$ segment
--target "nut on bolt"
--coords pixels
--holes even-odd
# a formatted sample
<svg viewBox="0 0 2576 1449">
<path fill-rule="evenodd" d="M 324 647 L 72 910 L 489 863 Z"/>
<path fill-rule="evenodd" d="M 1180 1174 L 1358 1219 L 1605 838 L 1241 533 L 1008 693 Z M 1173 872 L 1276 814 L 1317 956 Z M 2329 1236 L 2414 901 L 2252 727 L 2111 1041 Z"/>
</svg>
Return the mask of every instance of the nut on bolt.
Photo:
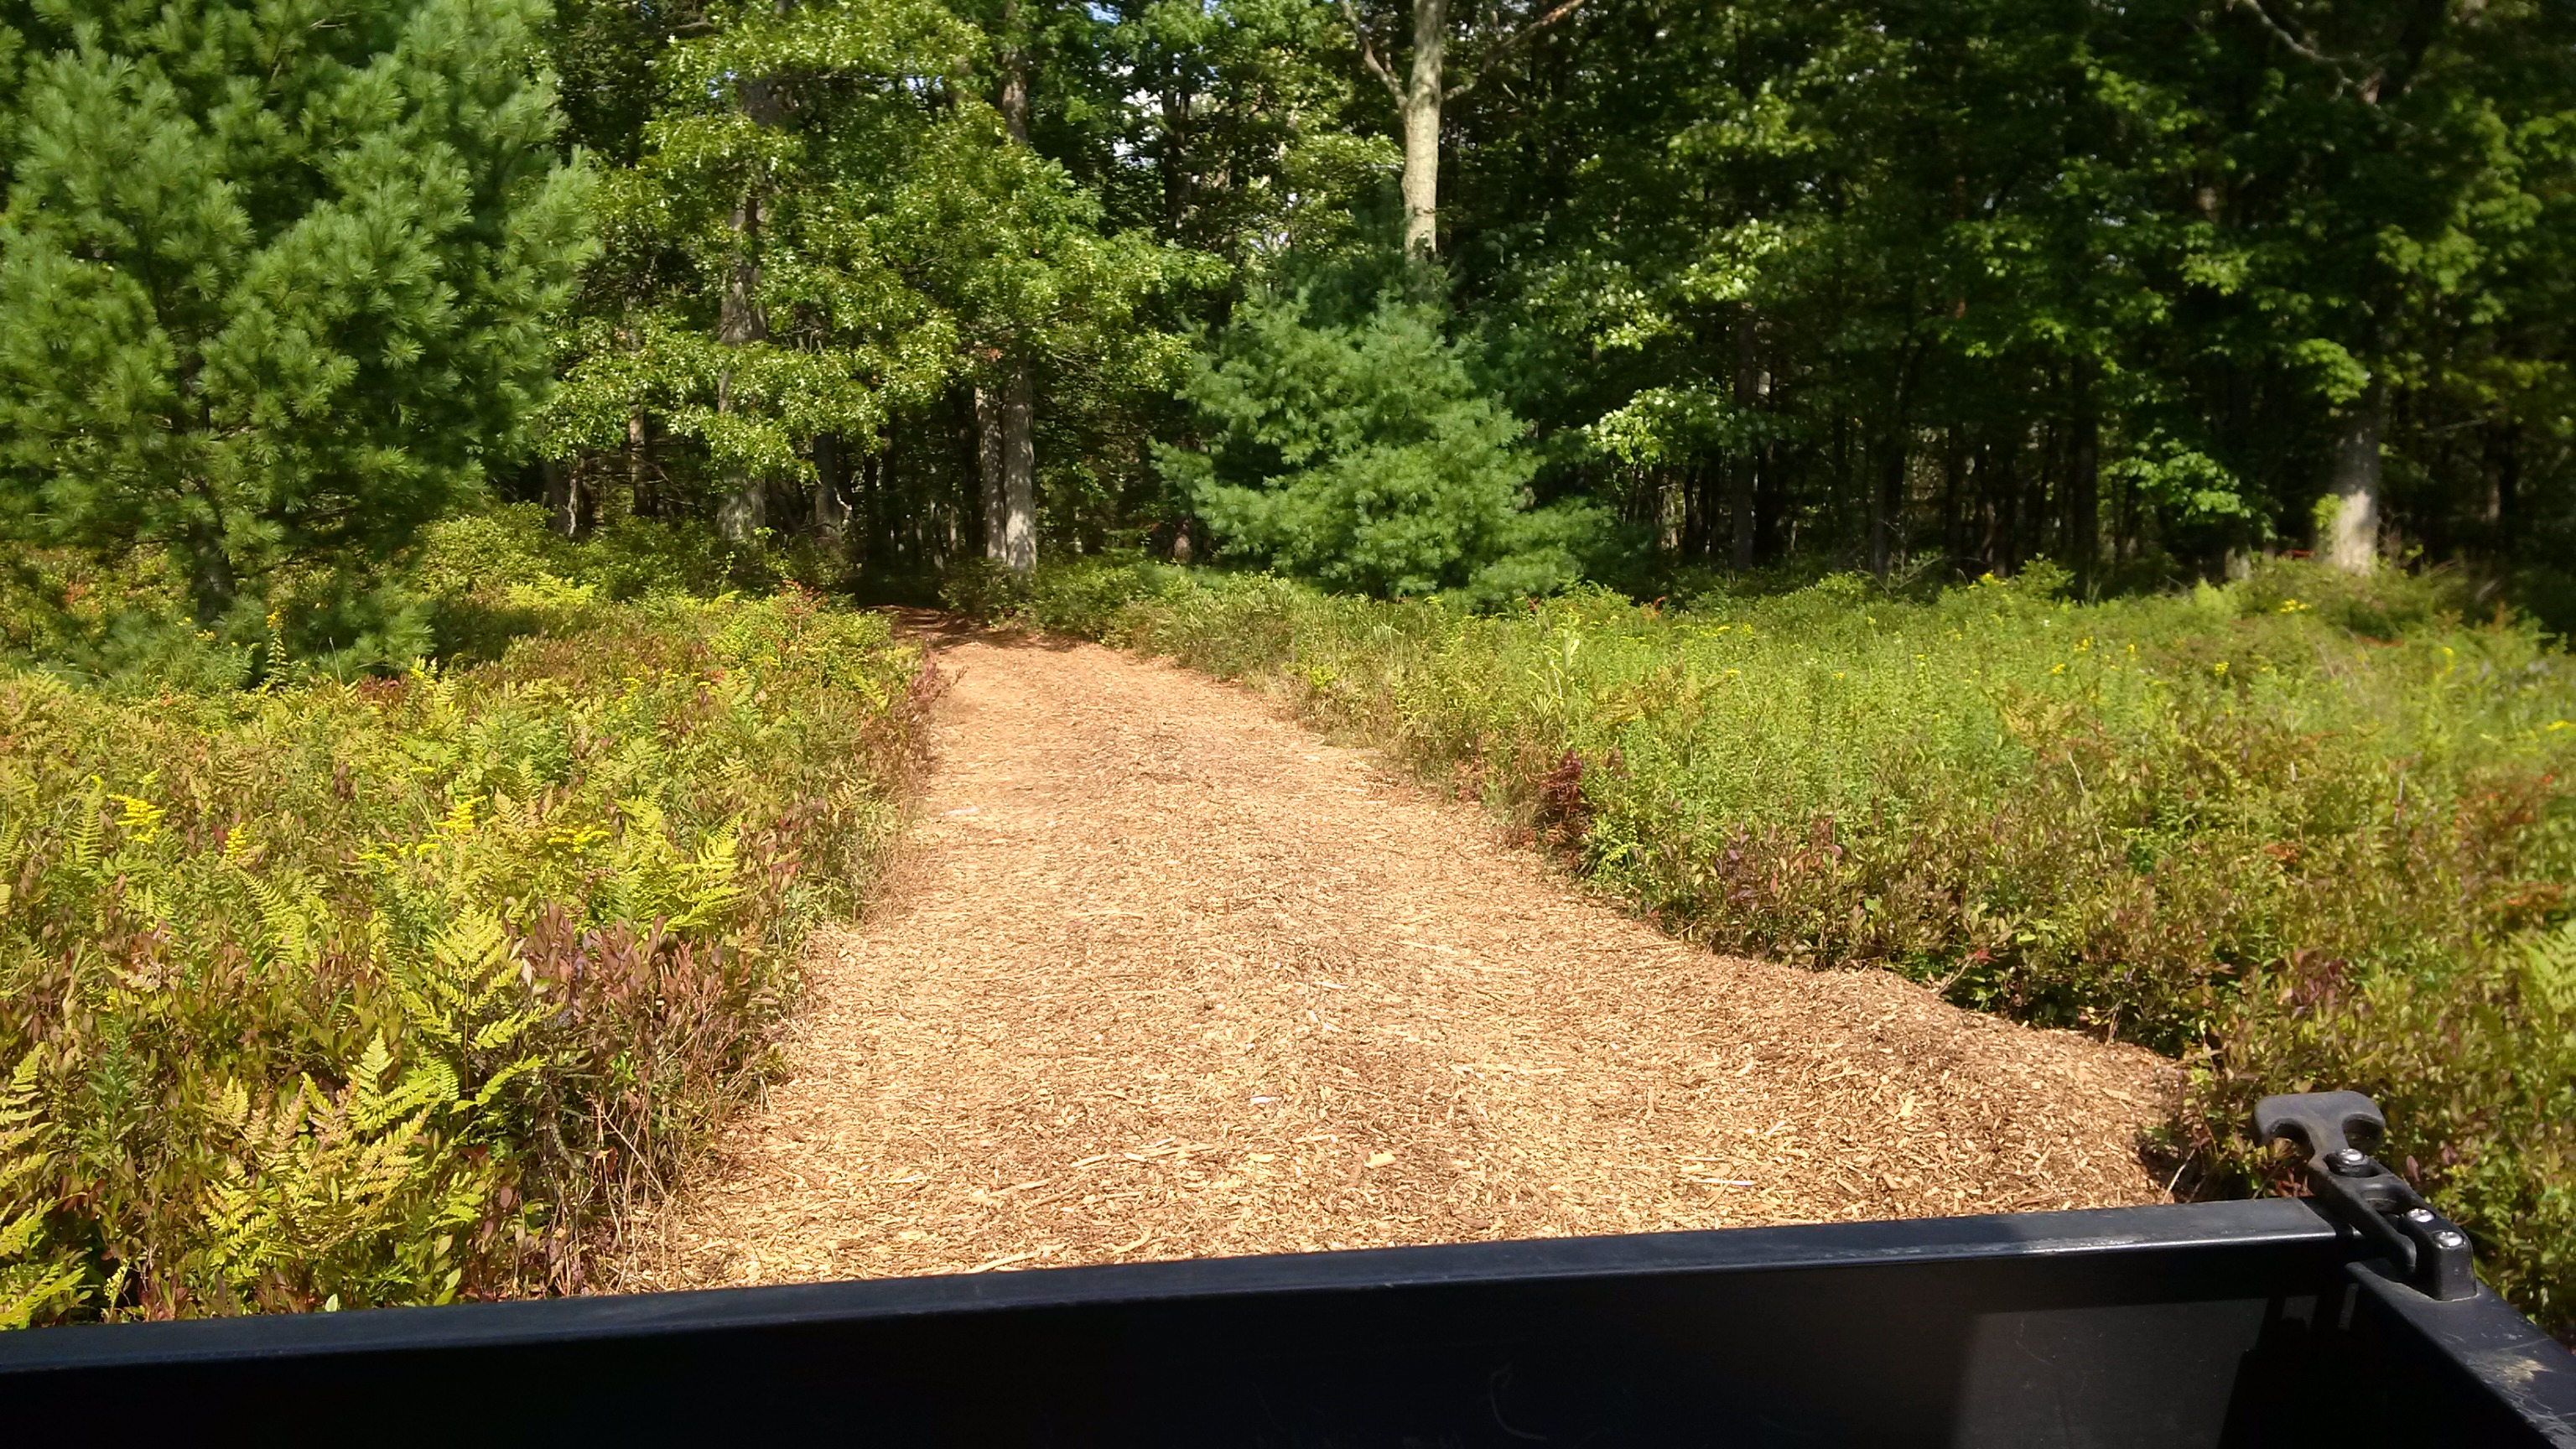
<svg viewBox="0 0 2576 1449">
<path fill-rule="evenodd" d="M 2369 1156 L 2356 1148 L 2344 1147 L 2329 1154 L 2328 1161 L 2331 1170 L 2340 1175 L 2359 1175 L 2367 1172 L 2371 1164 Z"/>
<path fill-rule="evenodd" d="M 2436 1214 L 2427 1207 L 2417 1206 L 2407 1210 L 2404 1215 L 2407 1220 L 2419 1224 L 2429 1224 L 2435 1220 Z"/>
<path fill-rule="evenodd" d="M 2453 1250 L 2465 1246 L 2467 1239 L 2458 1231 L 2446 1229 L 2432 1234 L 2433 1245 L 2445 1250 Z"/>
</svg>

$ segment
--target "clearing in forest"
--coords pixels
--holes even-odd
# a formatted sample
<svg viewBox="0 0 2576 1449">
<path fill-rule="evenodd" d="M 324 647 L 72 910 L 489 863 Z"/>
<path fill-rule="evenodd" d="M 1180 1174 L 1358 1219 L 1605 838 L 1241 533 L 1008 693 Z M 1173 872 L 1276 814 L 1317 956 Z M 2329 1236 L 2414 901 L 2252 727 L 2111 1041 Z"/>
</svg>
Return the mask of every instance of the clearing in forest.
<svg viewBox="0 0 2576 1449">
<path fill-rule="evenodd" d="M 1486 816 L 1395 779 L 1367 753 L 1328 746 L 1254 693 L 1097 646 L 951 630 L 930 640 L 950 685 L 932 723 L 936 757 L 912 836 L 868 921 L 815 940 L 787 1072 L 701 1177 L 636 1234 L 618 1283 L 641 1289 L 1555 1235 L 2137 1203 L 2159 1198 L 2136 1147 L 2170 1103 L 2171 1068 L 2149 1052 L 1978 1016 L 1882 971 L 1812 972 L 1677 944 L 1498 841 Z"/>
</svg>

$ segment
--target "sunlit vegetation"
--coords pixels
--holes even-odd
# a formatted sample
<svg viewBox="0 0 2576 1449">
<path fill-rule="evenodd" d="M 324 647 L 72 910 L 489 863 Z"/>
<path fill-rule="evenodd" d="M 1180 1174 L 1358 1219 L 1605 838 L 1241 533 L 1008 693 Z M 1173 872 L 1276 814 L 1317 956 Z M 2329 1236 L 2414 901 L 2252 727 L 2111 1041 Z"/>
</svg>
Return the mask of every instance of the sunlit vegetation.
<svg viewBox="0 0 2576 1449">
<path fill-rule="evenodd" d="M 1131 565 L 1043 572 L 1023 608 L 1034 620 L 1283 688 L 1314 721 L 1390 752 L 1436 786 L 1486 801 L 1514 827 L 1677 934 L 1824 967 L 1882 964 L 1977 1008 L 2144 1043 L 2184 1059 L 2192 1086 L 2169 1166 L 2189 1190 L 2218 1194 L 2274 1179 L 2273 1157 L 2246 1122 L 2262 1092 L 2351 1087 L 2378 1096 L 2396 1127 L 2390 1154 L 2477 1234 L 2485 1272 L 2536 1312 L 2564 1318 L 2576 1296 L 2576 929 L 2566 921 L 2576 870 L 2576 662 L 2510 615 L 2461 618 L 2439 579 L 2354 581 L 2322 568 L 2278 564 L 2225 588 L 2091 605 L 2059 598 L 2045 572 L 1907 595 L 1849 576 L 1770 598 L 1711 595 L 1660 608 L 1582 592 L 1502 613 L 1328 596 L 1289 581 Z"/>
<path fill-rule="evenodd" d="M 449 598 L 449 610 L 542 616 L 549 630 L 507 644 L 496 661 L 338 679 L 272 661 L 267 684 L 68 680 L 36 667 L 0 672 L 0 1193 L 0 1323 L 428 1302 L 578 1286 L 625 1210 L 658 1190 L 768 1068 L 771 1033 L 794 994 L 793 948 L 809 923 L 851 910 L 895 821 L 921 661 L 883 623 L 794 591 L 759 599 L 593 602 L 591 587 L 524 571 L 517 584 Z"/>
</svg>

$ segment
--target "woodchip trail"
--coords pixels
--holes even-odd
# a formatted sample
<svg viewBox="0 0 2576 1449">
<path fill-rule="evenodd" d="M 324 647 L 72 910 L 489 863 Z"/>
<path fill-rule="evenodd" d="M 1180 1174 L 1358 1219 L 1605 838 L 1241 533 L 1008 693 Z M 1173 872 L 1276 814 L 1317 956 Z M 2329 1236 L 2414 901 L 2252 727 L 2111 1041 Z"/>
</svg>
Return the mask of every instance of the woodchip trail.
<svg viewBox="0 0 2576 1449">
<path fill-rule="evenodd" d="M 1881 971 L 1817 972 L 1713 954 L 1672 941 L 1498 839 L 1483 813 L 1401 782 L 1364 752 L 1330 746 L 1255 693 L 1088 644 L 953 632 L 932 639 L 948 688 L 932 720 L 935 760 L 909 841 L 869 918 L 814 942 L 787 1071 L 701 1176 L 636 1232 L 614 1275 L 631 1289 L 1002 1269 L 1155 1258 L 2150 1202 L 2160 1197 L 2136 1147 L 2168 1110 L 2172 1069 L 2147 1052 L 1969 1014 Z"/>
</svg>

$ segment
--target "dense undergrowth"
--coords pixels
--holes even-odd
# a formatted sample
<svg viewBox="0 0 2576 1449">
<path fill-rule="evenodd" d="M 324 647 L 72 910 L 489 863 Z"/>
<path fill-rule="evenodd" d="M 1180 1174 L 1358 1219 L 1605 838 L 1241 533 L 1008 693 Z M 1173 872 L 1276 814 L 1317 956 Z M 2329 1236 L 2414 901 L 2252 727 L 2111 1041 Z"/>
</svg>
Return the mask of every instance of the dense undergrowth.
<svg viewBox="0 0 2576 1449">
<path fill-rule="evenodd" d="M 798 590 L 763 598 L 602 603 L 600 587 L 535 571 L 509 527 L 468 520 L 432 552 L 430 625 L 481 661 L 346 679 L 295 667 L 282 642 L 161 641 L 158 670 L 0 669 L 0 1323 L 411 1303 L 577 1287 L 620 1210 L 661 1184 L 765 1071 L 800 929 L 853 903 L 891 830 L 925 676 L 880 617 L 830 608 Z M 515 568 L 516 583 L 475 582 L 481 563 Z"/>
<path fill-rule="evenodd" d="M 2185 1058 L 2192 1083 L 2173 1158 L 2205 1194 L 2280 1183 L 2278 1163 L 2244 1126 L 2262 1092 L 2349 1087 L 2378 1096 L 2394 1124 L 2388 1153 L 2473 1231 L 2489 1278 L 2546 1321 L 2568 1326 L 2576 1290 L 2576 661 L 2510 618 L 2470 623 L 2445 610 L 2442 584 L 2392 573 L 2363 582 L 2284 563 L 2232 587 L 2082 606 L 2055 597 L 2043 573 L 1907 599 L 1847 578 L 1767 599 L 1711 597 L 1672 609 L 1581 593 L 1486 617 L 1443 605 L 1337 598 L 1272 578 L 1100 564 L 1047 573 L 1019 606 L 1033 622 L 1289 686 L 1307 714 L 1495 807 L 1677 933 L 1814 964 L 1882 963 L 1972 1006 L 2141 1042 Z"/>
</svg>

